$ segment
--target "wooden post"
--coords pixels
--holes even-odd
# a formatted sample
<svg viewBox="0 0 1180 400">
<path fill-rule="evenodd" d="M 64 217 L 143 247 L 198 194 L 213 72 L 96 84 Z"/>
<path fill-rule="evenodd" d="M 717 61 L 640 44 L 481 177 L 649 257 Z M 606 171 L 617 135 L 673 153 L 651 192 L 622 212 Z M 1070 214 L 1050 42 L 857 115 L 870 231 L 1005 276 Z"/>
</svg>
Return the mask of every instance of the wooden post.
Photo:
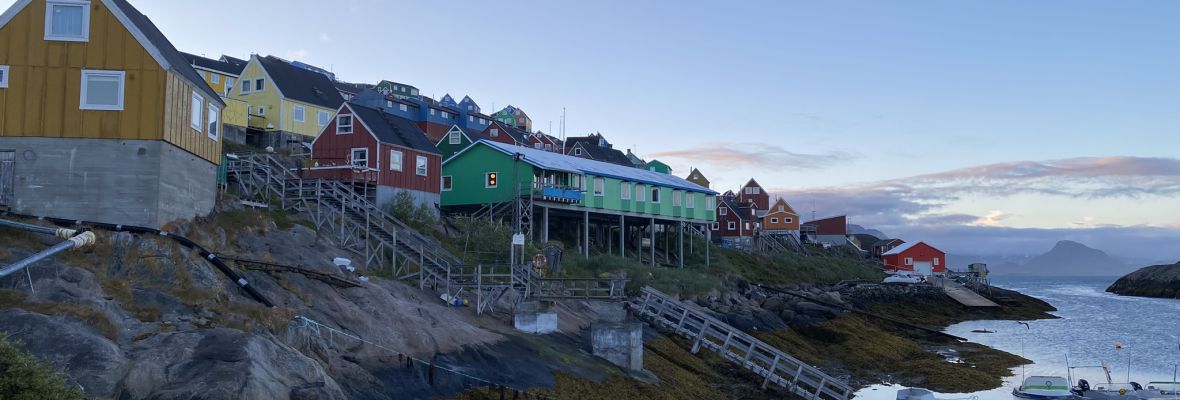
<svg viewBox="0 0 1180 400">
<path fill-rule="evenodd" d="M 706 226 L 705 230 L 706 234 L 705 253 L 705 265 L 708 269 L 710 265 L 710 259 L 711 237 L 711 231 L 710 226 Z"/>
<path fill-rule="evenodd" d="M 625 216 L 621 215 L 619 217 L 620 236 L 619 241 L 620 257 L 625 258 L 626 238 Z"/>
<path fill-rule="evenodd" d="M 780 359 L 780 355 L 776 354 L 763 382 L 760 389 L 765 390 L 770 381 L 771 377 L 775 375 L 778 363 Z"/>
<path fill-rule="evenodd" d="M 684 259 L 684 222 L 679 220 L 678 225 L 678 261 L 679 267 L 683 268 L 685 266 Z"/>
<path fill-rule="evenodd" d="M 649 224 L 650 234 L 650 247 L 649 251 L 651 259 L 650 260 L 650 266 L 656 266 L 655 253 L 655 218 L 650 218 Z"/>
<path fill-rule="evenodd" d="M 543 225 L 542 232 L 542 243 L 548 243 L 549 239 L 549 207 L 543 207 L 542 210 L 543 210 L 542 221 Z"/>
<path fill-rule="evenodd" d="M 589 249 L 590 245 L 589 234 L 589 211 L 585 211 L 583 221 L 583 253 L 585 258 L 588 259 L 589 257 Z"/>
<path fill-rule="evenodd" d="M 690 353 L 694 354 L 698 353 L 700 348 L 701 343 L 710 325 L 710 321 L 705 320 L 704 324 L 701 328 L 701 330 L 697 336 L 695 340 L 692 348 Z"/>
</svg>

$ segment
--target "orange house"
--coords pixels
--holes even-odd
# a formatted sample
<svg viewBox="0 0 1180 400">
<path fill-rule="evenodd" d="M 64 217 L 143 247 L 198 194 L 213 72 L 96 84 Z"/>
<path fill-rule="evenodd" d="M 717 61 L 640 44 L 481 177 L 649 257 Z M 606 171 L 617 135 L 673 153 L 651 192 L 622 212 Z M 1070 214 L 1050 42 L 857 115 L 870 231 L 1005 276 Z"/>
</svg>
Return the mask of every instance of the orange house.
<svg viewBox="0 0 1180 400">
<path fill-rule="evenodd" d="M 776 202 L 772 205 L 763 218 L 763 228 L 765 232 L 772 234 L 798 234 L 800 227 L 799 217 L 795 210 L 782 198 L 778 198 Z"/>
</svg>

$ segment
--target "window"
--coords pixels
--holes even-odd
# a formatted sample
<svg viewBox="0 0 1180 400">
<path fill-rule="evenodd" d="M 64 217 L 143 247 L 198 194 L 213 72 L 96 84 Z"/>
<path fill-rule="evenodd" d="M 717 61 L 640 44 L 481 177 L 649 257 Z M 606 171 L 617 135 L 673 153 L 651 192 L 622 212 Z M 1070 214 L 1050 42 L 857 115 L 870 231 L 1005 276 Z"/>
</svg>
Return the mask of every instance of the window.
<svg viewBox="0 0 1180 400">
<path fill-rule="evenodd" d="M 234 87 L 235 87 L 236 83 L 235 79 L 231 77 L 227 77 L 226 80 L 225 89 L 227 94 L 231 92 Z"/>
<path fill-rule="evenodd" d="M 403 171 L 404 160 L 404 156 L 402 152 L 397 150 L 391 150 L 390 157 L 390 170 L 395 171 Z"/>
<path fill-rule="evenodd" d="M 904 265 L 913 265 L 913 259 L 908 257 L 904 259 Z"/>
<path fill-rule="evenodd" d="M 575 148 L 574 150 L 574 154 L 578 156 L 582 155 L 583 153 L 582 149 L 580 148 Z"/>
<path fill-rule="evenodd" d="M 208 106 L 207 115 L 207 134 L 209 138 L 215 141 L 218 140 L 219 130 L 219 122 L 218 117 L 219 111 L 214 104 L 210 103 Z"/>
<path fill-rule="evenodd" d="M 719 224 L 716 222 L 714 222 L 710 224 L 711 228 L 711 230 L 716 231 L 719 229 Z"/>
<path fill-rule="evenodd" d="M 353 120 L 352 115 L 338 115 L 337 118 L 336 135 L 346 134 L 351 134 L 353 131 Z"/>
<path fill-rule="evenodd" d="M 727 222 L 727 229 L 730 230 L 736 230 L 736 222 L 732 221 L 728 221 L 730 222 Z"/>
<path fill-rule="evenodd" d="M 620 185 L 620 199 L 625 200 L 630 200 L 632 196 L 632 184 L 628 182 L 622 182 Z"/>
<path fill-rule="evenodd" d="M 537 149 L 542 149 L 542 144 L 540 143 L 534 143 L 534 148 Z"/>
<path fill-rule="evenodd" d="M 218 84 L 220 83 L 220 75 L 216 74 L 210 73 L 210 77 L 211 83 Z"/>
<path fill-rule="evenodd" d="M 498 137 L 499 135 L 499 129 L 497 128 L 493 128 L 490 132 L 491 137 Z"/>
<path fill-rule="evenodd" d="M 428 173 L 428 162 L 427 157 L 423 156 L 416 156 L 416 174 L 420 176 L 426 176 Z"/>
<path fill-rule="evenodd" d="M 393 102 L 390 100 L 386 100 L 385 105 L 386 103 L 386 108 L 392 108 L 393 106 Z"/>
<path fill-rule="evenodd" d="M 636 201 L 645 201 L 646 195 L 646 187 L 643 185 L 637 185 L 635 191 L 635 195 Z"/>
<path fill-rule="evenodd" d="M 400 111 L 407 112 L 408 112 L 408 106 L 405 104 L 399 104 L 399 107 Z"/>
<path fill-rule="evenodd" d="M 793 222 L 793 218 L 789 217 L 785 217 L 787 218 L 784 218 L 784 223 L 788 223 L 788 224 Z"/>
<path fill-rule="evenodd" d="M 681 206 L 682 202 L 682 192 L 677 190 L 673 190 L 673 207 L 677 207 Z"/>
<path fill-rule="evenodd" d="M 195 92 L 191 94 L 190 121 L 190 126 L 199 132 L 202 132 L 203 119 L 202 113 L 204 105 L 204 100 L 202 96 Z"/>
<path fill-rule="evenodd" d="M 256 107 L 257 115 L 261 116 L 265 116 L 266 112 L 266 106 L 262 105 L 260 105 Z"/>
<path fill-rule="evenodd" d="M 441 179 L 441 190 L 444 191 L 450 191 L 452 188 L 453 183 L 453 179 L 452 176 L 442 176 Z"/>
<path fill-rule="evenodd" d="M 448 143 L 451 144 L 460 144 L 461 142 L 461 133 L 456 130 L 452 130 L 448 135 Z"/>
<path fill-rule="evenodd" d="M 253 91 L 258 92 L 262 92 L 265 88 L 265 83 L 264 78 L 259 78 L 254 81 L 254 86 Z"/>
<path fill-rule="evenodd" d="M 449 113 L 445 111 L 441 111 L 441 117 L 445 119 L 449 119 L 450 118 L 450 114 Z"/>
<path fill-rule="evenodd" d="M 604 196 L 604 178 L 599 177 L 595 177 L 593 183 L 594 181 L 594 188 L 593 188 L 595 196 Z"/>
<path fill-rule="evenodd" d="M 494 188 L 498 187 L 498 172 L 489 172 L 485 174 L 485 188 Z"/>
<path fill-rule="evenodd" d="M 430 110 L 430 115 L 435 115 L 436 110 L 432 108 Z"/>
<path fill-rule="evenodd" d="M 760 189 L 757 187 L 748 187 L 744 189 L 745 194 L 748 194 L 755 195 L 760 193 Z"/>
<path fill-rule="evenodd" d="M 124 88 L 125 72 L 120 71 L 81 70 L 82 77 L 80 109 L 87 110 L 123 110 L 124 104 Z M 200 123 L 198 121 L 197 125 L 199 130 Z"/>
<path fill-rule="evenodd" d="M 545 144 L 545 150 L 549 151 L 553 151 L 553 145 L 551 144 Z"/>
<path fill-rule="evenodd" d="M 654 186 L 651 190 L 651 202 L 656 203 L 660 203 L 660 196 L 661 192 L 660 188 Z"/>
<path fill-rule="evenodd" d="M 785 212 L 785 206 L 780 205 L 777 207 L 777 211 L 781 212 Z"/>
<path fill-rule="evenodd" d="M 293 117 L 295 122 L 305 122 L 305 108 L 302 106 L 295 105 L 297 106 L 293 106 Z"/>
<path fill-rule="evenodd" d="M 89 1 L 59 1 L 49 0 L 46 7 L 46 22 L 44 40 L 88 42 L 90 12 Z"/>
<path fill-rule="evenodd" d="M 770 222 L 773 224 L 777 224 L 779 221 L 780 220 L 776 217 L 772 218 L 771 217 Z"/>
<path fill-rule="evenodd" d="M 9 65 L 0 65 L 0 88 L 7 88 L 9 85 Z"/>
<path fill-rule="evenodd" d="M 470 115 L 468 117 L 469 122 L 474 122 L 474 117 Z M 468 107 L 469 109 L 471 108 L 469 107 Z"/>
<path fill-rule="evenodd" d="M 940 261 L 940 259 L 936 257 L 937 258 L 933 258 L 933 259 L 932 265 L 936 265 L 935 266 L 939 265 Z"/>
<path fill-rule="evenodd" d="M 251 83 L 250 81 L 246 80 L 242 81 L 241 82 L 241 86 L 240 93 L 244 95 L 250 93 Z"/>
<path fill-rule="evenodd" d="M 351 150 L 351 164 L 354 166 L 368 168 L 368 148 L 355 148 Z"/>
<path fill-rule="evenodd" d="M 686 193 L 687 200 L 686 201 L 686 207 L 690 209 L 696 208 L 695 207 L 695 200 L 696 196 L 695 193 Z"/>
<path fill-rule="evenodd" d="M 326 111 L 318 111 L 317 117 L 318 119 L 317 121 L 319 126 L 322 127 L 326 126 L 328 124 L 330 117 L 330 113 Z"/>
<path fill-rule="evenodd" d="M 721 207 L 719 210 L 719 214 L 722 215 L 729 215 L 727 214 L 728 208 L 726 207 Z"/>
<path fill-rule="evenodd" d="M 706 196 L 706 203 L 705 207 L 707 210 L 711 210 L 715 208 L 715 197 L 711 196 Z"/>
</svg>

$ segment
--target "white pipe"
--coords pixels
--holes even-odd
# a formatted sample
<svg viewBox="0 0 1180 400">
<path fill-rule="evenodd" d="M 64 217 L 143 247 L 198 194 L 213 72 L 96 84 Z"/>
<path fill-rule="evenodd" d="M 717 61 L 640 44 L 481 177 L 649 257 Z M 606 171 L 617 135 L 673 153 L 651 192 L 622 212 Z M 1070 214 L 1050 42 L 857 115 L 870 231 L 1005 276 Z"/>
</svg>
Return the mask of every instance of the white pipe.
<svg viewBox="0 0 1180 400">
<path fill-rule="evenodd" d="M 96 238 L 93 233 L 88 231 L 76 236 L 70 238 L 60 243 L 42 251 L 34 254 L 13 264 L 0 268 L 0 279 L 28 267 L 34 263 L 66 250 L 81 248 L 95 243 Z"/>
</svg>

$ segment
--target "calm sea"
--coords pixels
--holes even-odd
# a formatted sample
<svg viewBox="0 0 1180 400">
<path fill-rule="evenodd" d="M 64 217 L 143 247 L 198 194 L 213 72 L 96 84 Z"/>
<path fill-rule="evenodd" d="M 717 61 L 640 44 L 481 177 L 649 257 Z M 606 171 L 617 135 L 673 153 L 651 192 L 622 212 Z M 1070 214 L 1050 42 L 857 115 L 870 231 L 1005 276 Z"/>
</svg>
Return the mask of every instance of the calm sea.
<svg viewBox="0 0 1180 400">
<path fill-rule="evenodd" d="M 1145 383 L 1149 381 L 1172 380 L 1175 367 L 1180 361 L 1180 300 L 1142 298 L 1117 296 L 1103 291 L 1117 278 L 1010 278 L 998 277 L 992 281 L 998 286 L 1015 290 L 1047 301 L 1060 311 L 1053 313 L 1061 319 L 1028 321 L 1028 326 L 1012 321 L 971 321 L 947 327 L 946 332 L 995 348 L 1023 356 L 1035 362 L 1023 368 L 1024 375 L 1067 375 L 1067 366 L 1092 366 L 1105 361 L 1110 364 L 1115 382 L 1126 382 L 1129 371 L 1131 381 Z M 982 400 L 1000 399 L 1011 400 L 1011 388 L 1020 384 L 1022 368 L 1015 368 L 1015 377 L 1007 378 L 1002 388 L 978 393 L 937 395 L 944 399 L 977 397 Z M 857 392 L 858 397 L 868 399 L 894 399 L 898 386 L 876 386 Z M 1104 381 L 1101 369 L 1074 369 L 1074 379 L 1081 377 L 1091 382 Z M 974 330 L 987 330 L 995 333 L 975 333 Z"/>
</svg>

